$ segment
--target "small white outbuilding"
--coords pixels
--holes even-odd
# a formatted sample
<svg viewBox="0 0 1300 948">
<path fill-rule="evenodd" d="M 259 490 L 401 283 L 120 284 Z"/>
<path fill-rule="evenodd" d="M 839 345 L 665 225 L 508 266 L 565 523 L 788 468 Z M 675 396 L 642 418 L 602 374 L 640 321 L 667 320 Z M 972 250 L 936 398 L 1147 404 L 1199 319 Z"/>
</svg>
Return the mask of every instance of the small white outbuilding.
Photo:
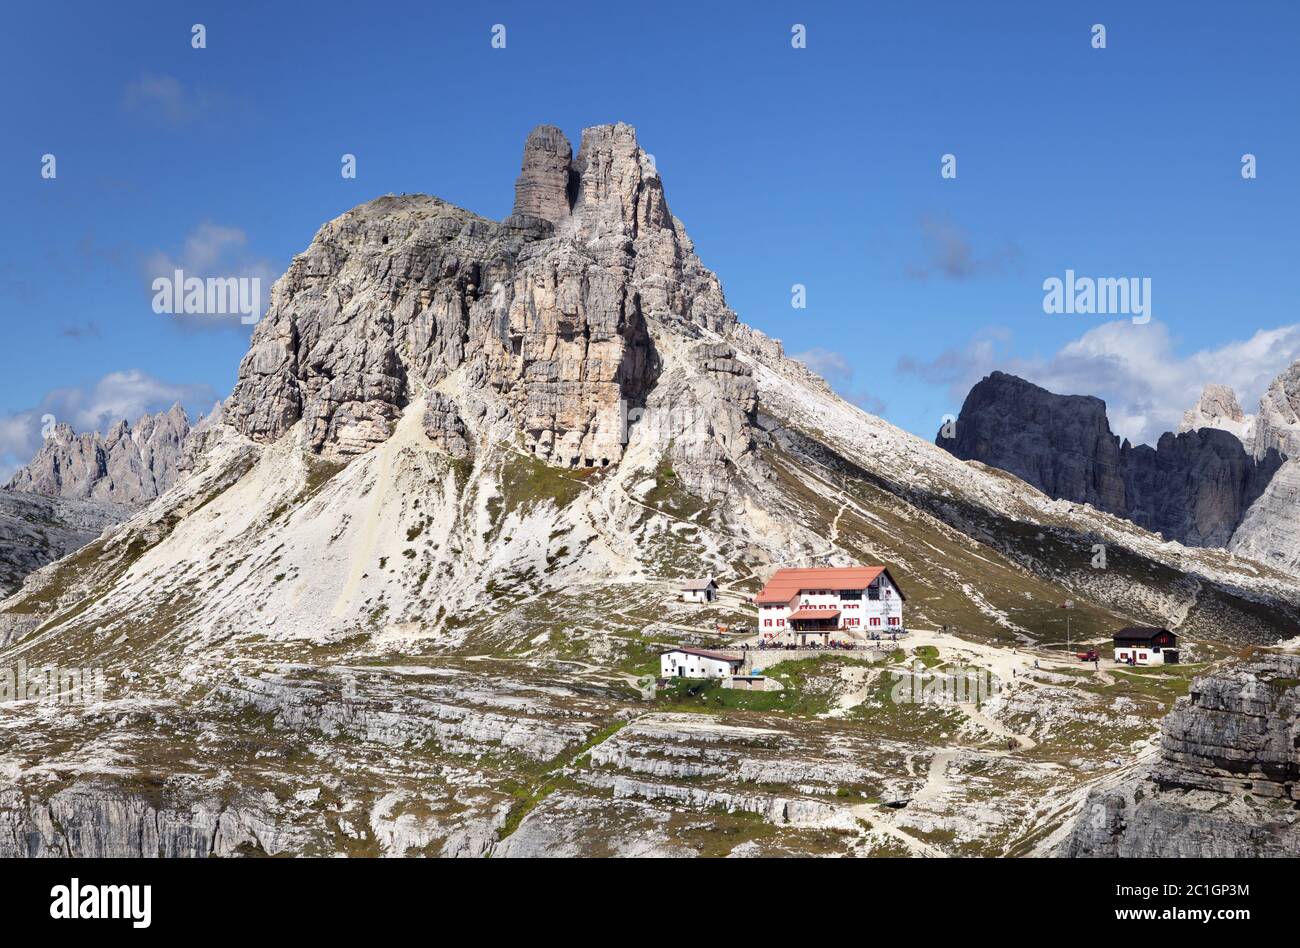
<svg viewBox="0 0 1300 948">
<path fill-rule="evenodd" d="M 1179 653 L 1176 634 L 1166 629 L 1151 627 L 1128 627 L 1114 633 L 1115 662 L 1122 664 L 1149 665 L 1175 664 L 1179 662 Z"/>
<path fill-rule="evenodd" d="M 744 659 L 709 651 L 683 647 L 679 647 L 661 653 L 661 677 L 666 679 L 675 677 L 692 678 L 725 678 L 739 673 L 744 663 Z"/>
<path fill-rule="evenodd" d="M 705 603 L 716 601 L 718 589 L 716 581 L 711 577 L 689 578 L 681 581 L 680 592 L 683 601 Z"/>
</svg>

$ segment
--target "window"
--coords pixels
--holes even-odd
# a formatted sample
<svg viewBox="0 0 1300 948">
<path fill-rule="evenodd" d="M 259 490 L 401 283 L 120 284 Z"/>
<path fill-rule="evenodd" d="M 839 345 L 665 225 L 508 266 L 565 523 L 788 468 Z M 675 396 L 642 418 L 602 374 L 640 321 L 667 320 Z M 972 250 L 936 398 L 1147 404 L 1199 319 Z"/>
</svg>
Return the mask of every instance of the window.
<svg viewBox="0 0 1300 948">
<path fill-rule="evenodd" d="M 772 625 L 772 620 L 770 619 L 765 619 L 764 622 L 764 626 L 769 627 L 773 626 Z"/>
<path fill-rule="evenodd" d="M 783 619 L 778 619 L 777 622 L 777 626 L 780 627 L 784 627 L 785 625 L 785 620 Z"/>
<path fill-rule="evenodd" d="M 879 617 L 870 617 L 870 625 L 875 626 L 880 626 L 880 621 Z"/>
<path fill-rule="evenodd" d="M 888 620 L 888 624 L 892 626 L 899 624 L 899 619 L 896 617 L 890 617 Z"/>
</svg>

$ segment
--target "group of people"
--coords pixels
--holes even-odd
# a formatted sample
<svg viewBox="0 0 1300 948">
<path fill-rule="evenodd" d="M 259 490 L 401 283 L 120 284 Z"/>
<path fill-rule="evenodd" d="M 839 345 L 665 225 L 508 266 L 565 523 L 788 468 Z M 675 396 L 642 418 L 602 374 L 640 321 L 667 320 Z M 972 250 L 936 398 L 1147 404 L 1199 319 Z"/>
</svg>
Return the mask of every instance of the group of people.
<svg viewBox="0 0 1300 948">
<path fill-rule="evenodd" d="M 874 647 L 866 643 L 852 640 L 838 640 L 832 639 L 826 643 L 814 642 L 803 644 L 787 641 L 774 641 L 760 640 L 755 647 L 761 650 L 859 650 Z M 875 634 L 870 637 L 875 641 L 883 641 L 883 636 Z M 890 637 L 890 641 L 897 641 L 897 633 Z M 750 647 L 747 643 L 744 648 Z"/>
</svg>

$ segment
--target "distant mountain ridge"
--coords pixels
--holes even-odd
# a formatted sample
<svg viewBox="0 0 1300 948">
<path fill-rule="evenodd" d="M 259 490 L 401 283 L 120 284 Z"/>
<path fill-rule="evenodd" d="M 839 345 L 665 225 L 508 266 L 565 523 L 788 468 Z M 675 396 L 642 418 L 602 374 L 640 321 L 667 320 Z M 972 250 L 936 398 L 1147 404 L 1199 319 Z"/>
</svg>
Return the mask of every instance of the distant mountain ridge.
<svg viewBox="0 0 1300 948">
<path fill-rule="evenodd" d="M 0 491 L 0 598 L 14 592 L 28 574 L 53 561 L 69 555 L 168 490 L 186 468 L 212 425 L 220 421 L 220 405 L 191 429 L 185 409 L 176 403 L 169 410 L 143 415 L 133 422 L 120 418 L 105 435 L 97 431 L 77 434 L 69 424 L 57 424 L 30 463 L 19 469 Z"/>
<path fill-rule="evenodd" d="M 1086 503 L 1189 546 L 1227 547 L 1253 504 L 1262 496 L 1285 459 L 1272 446 L 1251 453 L 1241 439 L 1248 426 L 1232 391 L 1220 386 L 1208 392 L 1184 418 L 1184 432 L 1163 434 L 1155 447 L 1132 444 L 1111 432 L 1103 400 L 1089 396 L 1056 394 L 1013 375 L 995 371 L 974 386 L 964 402 L 951 438 L 941 429 L 934 443 L 963 460 L 974 460 L 1013 474 L 1054 498 Z"/>
<path fill-rule="evenodd" d="M 41 495 L 135 505 L 150 501 L 166 491 L 176 480 L 180 468 L 184 443 L 191 430 L 185 410 L 177 403 L 167 411 L 143 415 L 133 423 L 124 419 L 117 421 L 105 435 L 97 431 L 78 434 L 66 422 L 56 425 L 32 461 L 17 471 L 5 487 L 10 490 Z"/>
</svg>

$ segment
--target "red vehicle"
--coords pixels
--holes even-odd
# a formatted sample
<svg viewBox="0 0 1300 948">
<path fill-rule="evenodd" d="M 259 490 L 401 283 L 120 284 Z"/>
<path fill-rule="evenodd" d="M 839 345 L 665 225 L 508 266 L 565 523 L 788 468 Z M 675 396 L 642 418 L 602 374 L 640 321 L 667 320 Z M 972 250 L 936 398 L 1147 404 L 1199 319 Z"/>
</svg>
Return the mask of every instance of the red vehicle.
<svg viewBox="0 0 1300 948">
<path fill-rule="evenodd" d="M 1078 660 L 1085 662 L 1095 662 L 1099 661 L 1099 652 L 1096 650 L 1089 650 L 1089 651 L 1075 653 Z"/>
</svg>

